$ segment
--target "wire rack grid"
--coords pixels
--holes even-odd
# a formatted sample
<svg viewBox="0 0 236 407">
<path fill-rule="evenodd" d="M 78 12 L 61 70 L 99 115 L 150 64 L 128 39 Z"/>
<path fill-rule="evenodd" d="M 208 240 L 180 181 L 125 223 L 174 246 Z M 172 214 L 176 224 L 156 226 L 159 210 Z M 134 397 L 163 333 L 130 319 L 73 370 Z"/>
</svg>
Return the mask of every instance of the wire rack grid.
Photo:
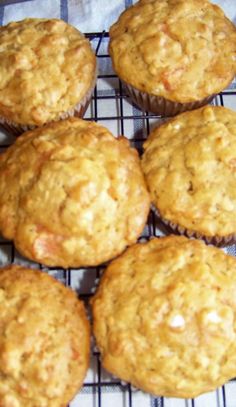
<svg viewBox="0 0 236 407">
<path fill-rule="evenodd" d="M 131 103 L 120 81 L 113 72 L 110 58 L 107 49 L 109 39 L 107 32 L 89 33 L 85 35 L 89 38 L 97 56 L 99 71 L 97 83 L 91 102 L 84 119 L 93 120 L 107 127 L 115 135 L 123 134 L 129 138 L 131 144 L 141 153 L 142 149 L 142 144 L 153 127 L 162 120 L 159 116 L 143 112 Z M 100 361 L 98 352 L 93 341 L 91 345 L 91 361 L 89 370 L 82 389 L 68 407 L 182 407 L 236 407 L 236 381 L 233 380 L 215 391 L 201 396 L 195 399 L 186 400 L 170 398 L 154 397 L 132 388 L 129 384 L 123 383 L 103 370 Z M 94 289 L 105 266 L 86 269 L 71 269 L 47 268 L 40 264 L 35 264 L 21 257 L 14 247 L 12 243 L 1 238 L 0 243 L 0 262 L 2 266 L 13 263 L 39 268 L 49 273 L 78 292 L 81 299 L 88 305 L 89 298 L 93 295 Z M 149 215 L 147 224 L 141 237 L 146 239 L 152 236 L 159 236 L 168 234 L 167 229 L 156 217 L 152 210 Z M 215 97 L 213 104 L 236 108 L 236 84 L 232 83 L 230 88 Z M 14 142 L 15 138 L 0 132 L 0 152 Z M 236 246 L 231 246 L 225 251 L 236 256 Z"/>
</svg>

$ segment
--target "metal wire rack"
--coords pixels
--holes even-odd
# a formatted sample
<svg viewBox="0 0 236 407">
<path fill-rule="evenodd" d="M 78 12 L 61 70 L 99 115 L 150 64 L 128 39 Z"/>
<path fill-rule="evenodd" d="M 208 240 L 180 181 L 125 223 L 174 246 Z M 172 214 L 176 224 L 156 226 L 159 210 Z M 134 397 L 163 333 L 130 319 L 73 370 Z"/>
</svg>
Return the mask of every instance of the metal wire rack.
<svg viewBox="0 0 236 407">
<path fill-rule="evenodd" d="M 99 68 L 99 73 L 97 83 L 91 103 L 84 118 L 98 122 L 109 128 L 114 135 L 123 134 L 130 139 L 131 144 L 141 153 L 143 143 L 152 128 L 162 119 L 158 116 L 141 111 L 131 103 L 120 81 L 113 71 L 107 49 L 108 41 L 108 32 L 90 33 L 86 34 L 96 52 Z M 186 400 L 156 397 L 143 393 L 113 377 L 103 370 L 100 363 L 99 354 L 93 342 L 91 348 L 91 364 L 83 387 L 80 392 L 70 404 L 70 407 L 172 407 L 236 407 L 236 382 L 233 380 L 215 391 L 201 396 L 195 399 Z M 0 265 L 14 263 L 28 265 L 48 272 L 69 286 L 78 291 L 80 297 L 87 305 L 89 299 L 93 294 L 95 286 L 105 266 L 86 269 L 71 269 L 49 268 L 27 261 L 20 256 L 15 249 L 12 243 L 0 237 Z M 147 224 L 140 238 L 147 238 L 151 236 L 159 236 L 168 233 L 167 229 L 158 221 L 154 213 L 150 212 Z M 212 104 L 236 108 L 236 84 L 232 83 L 230 87 L 215 98 Z M 14 141 L 14 137 L 0 133 L 0 152 L 7 147 Z M 230 246 L 227 251 L 236 256 L 236 246 Z"/>
</svg>

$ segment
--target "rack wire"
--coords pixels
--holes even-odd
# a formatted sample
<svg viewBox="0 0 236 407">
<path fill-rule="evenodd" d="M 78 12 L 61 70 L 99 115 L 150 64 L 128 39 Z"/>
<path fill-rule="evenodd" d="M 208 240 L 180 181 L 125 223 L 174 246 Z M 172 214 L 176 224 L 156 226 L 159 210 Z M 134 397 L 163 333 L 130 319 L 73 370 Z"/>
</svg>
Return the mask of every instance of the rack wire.
<svg viewBox="0 0 236 407">
<path fill-rule="evenodd" d="M 163 119 L 159 116 L 142 111 L 132 104 L 121 83 L 113 71 L 110 58 L 107 49 L 109 37 L 107 32 L 91 33 L 86 34 L 96 52 L 99 68 L 99 73 L 97 83 L 91 103 L 85 115 L 85 119 L 92 120 L 104 125 L 111 130 L 114 135 L 123 134 L 130 139 L 131 144 L 141 153 L 143 143 L 152 128 Z M 74 407 L 182 407 L 236 407 L 236 383 L 234 379 L 215 391 L 190 400 L 156 397 L 141 392 L 113 377 L 103 370 L 100 362 L 99 355 L 94 343 L 91 343 L 91 362 L 89 371 L 82 389 L 69 406 Z M 47 268 L 42 265 L 30 262 L 20 256 L 15 249 L 12 243 L 0 237 L 0 261 L 1 265 L 13 263 L 21 264 L 41 269 L 51 274 L 68 286 L 76 290 L 81 298 L 87 304 L 94 292 L 94 288 L 105 266 L 83 269 L 71 269 Z M 150 212 L 147 224 L 140 239 L 145 239 L 151 236 L 160 236 L 169 233 L 164 225 L 159 222 L 154 213 Z M 236 108 L 236 84 L 232 83 L 230 87 L 215 98 L 212 104 Z M 16 139 L 0 132 L 0 152 L 11 144 Z M 230 246 L 226 251 L 236 256 L 236 246 Z"/>
</svg>

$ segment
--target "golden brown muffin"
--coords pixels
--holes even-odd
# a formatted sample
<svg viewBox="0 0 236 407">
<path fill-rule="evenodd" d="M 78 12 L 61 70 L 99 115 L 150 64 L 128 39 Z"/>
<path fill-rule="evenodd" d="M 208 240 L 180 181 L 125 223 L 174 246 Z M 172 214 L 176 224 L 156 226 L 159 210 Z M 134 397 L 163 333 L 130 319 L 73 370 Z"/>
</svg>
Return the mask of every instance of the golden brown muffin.
<svg viewBox="0 0 236 407">
<path fill-rule="evenodd" d="M 126 83 L 128 91 L 133 99 L 141 108 L 165 115 L 173 115 L 181 111 L 192 109 L 207 103 L 218 92 L 225 88 L 232 80 L 236 72 L 236 31 L 235 27 L 218 6 L 212 4 L 207 0 L 141 0 L 133 6 L 123 12 L 118 20 L 110 29 L 110 42 L 109 49 L 114 69 L 120 78 Z"/>
<path fill-rule="evenodd" d="M 25 133 L 5 152 L 0 157 L 0 230 L 5 238 L 13 240 L 18 250 L 27 258 L 52 266 L 73 267 L 97 265 L 110 259 L 122 252 L 126 246 L 135 242 L 142 231 L 148 215 L 150 201 L 144 180 L 137 151 L 129 146 L 128 140 L 123 137 L 116 138 L 105 128 L 92 122 L 72 118 Z"/>
<path fill-rule="evenodd" d="M 18 22 L 14 22 L 0 28 L 0 42 L 1 46 L 0 59 L 0 114 L 3 125 L 9 123 L 17 132 L 30 127 L 41 126 L 46 123 L 73 115 L 82 115 L 88 103 L 95 83 L 96 72 L 96 59 L 89 42 L 78 30 L 61 20 L 57 19 L 26 19 Z"/>
<path fill-rule="evenodd" d="M 207 106 L 194 111 L 181 114 L 153 131 L 144 145 L 144 154 L 142 160 L 142 165 L 153 202 L 163 220 L 180 232 L 185 232 L 190 236 L 205 237 L 209 241 L 220 242 L 227 242 L 235 238 L 236 228 L 236 112 L 222 107 Z"/>
<path fill-rule="evenodd" d="M 134 245 L 109 265 L 102 277 L 98 290 L 92 300 L 94 334 L 101 353 L 103 366 L 113 374 L 147 392 L 158 395 L 189 398 L 214 389 L 236 375 L 236 329 L 235 325 L 236 311 L 235 291 L 236 287 L 236 259 L 213 247 L 207 246 L 201 241 L 188 239 L 184 237 L 169 236 L 164 238 L 154 239 L 147 243 Z"/>
<path fill-rule="evenodd" d="M 82 385 L 89 364 L 90 329 L 83 304 L 72 291 L 47 274 L 39 271 L 13 265 L 0 270 L 0 403 L 1 407 L 65 407 Z"/>
</svg>

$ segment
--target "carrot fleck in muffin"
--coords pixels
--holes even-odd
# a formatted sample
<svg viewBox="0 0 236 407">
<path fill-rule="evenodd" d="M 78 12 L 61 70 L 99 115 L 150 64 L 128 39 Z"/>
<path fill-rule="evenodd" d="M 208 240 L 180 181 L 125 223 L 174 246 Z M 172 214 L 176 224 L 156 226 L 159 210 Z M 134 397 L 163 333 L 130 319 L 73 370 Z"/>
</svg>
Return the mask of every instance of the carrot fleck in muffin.
<svg viewBox="0 0 236 407">
<path fill-rule="evenodd" d="M 96 74 L 96 59 L 88 40 L 75 28 L 59 19 L 40 19 L 34 18 L 8 24 L 0 28 L 0 121 L 5 128 L 17 134 L 29 129 L 36 127 L 74 115 L 82 116 L 87 107 L 95 84 Z"/>
<path fill-rule="evenodd" d="M 98 347 L 101 353 L 102 364 L 109 372 L 143 390 L 156 395 L 189 398 L 214 389 L 236 376 L 236 330 L 235 326 L 236 308 L 235 294 L 236 286 L 236 258 L 227 255 L 220 249 L 206 245 L 200 241 L 178 236 L 169 236 L 134 245 L 109 265 L 103 275 L 98 289 L 92 300 L 93 320 L 93 328 Z"/>
<path fill-rule="evenodd" d="M 174 115 L 182 111 L 196 108 L 208 103 L 216 94 L 225 88 L 232 80 L 236 72 L 236 53 L 235 49 L 236 37 L 236 28 L 226 17 L 221 9 L 207 0 L 141 0 L 133 6 L 123 12 L 116 23 L 110 29 L 110 42 L 109 47 L 114 69 L 118 75 L 126 85 L 128 92 L 135 103 L 143 109 L 149 111 L 166 116 Z"/>
</svg>

